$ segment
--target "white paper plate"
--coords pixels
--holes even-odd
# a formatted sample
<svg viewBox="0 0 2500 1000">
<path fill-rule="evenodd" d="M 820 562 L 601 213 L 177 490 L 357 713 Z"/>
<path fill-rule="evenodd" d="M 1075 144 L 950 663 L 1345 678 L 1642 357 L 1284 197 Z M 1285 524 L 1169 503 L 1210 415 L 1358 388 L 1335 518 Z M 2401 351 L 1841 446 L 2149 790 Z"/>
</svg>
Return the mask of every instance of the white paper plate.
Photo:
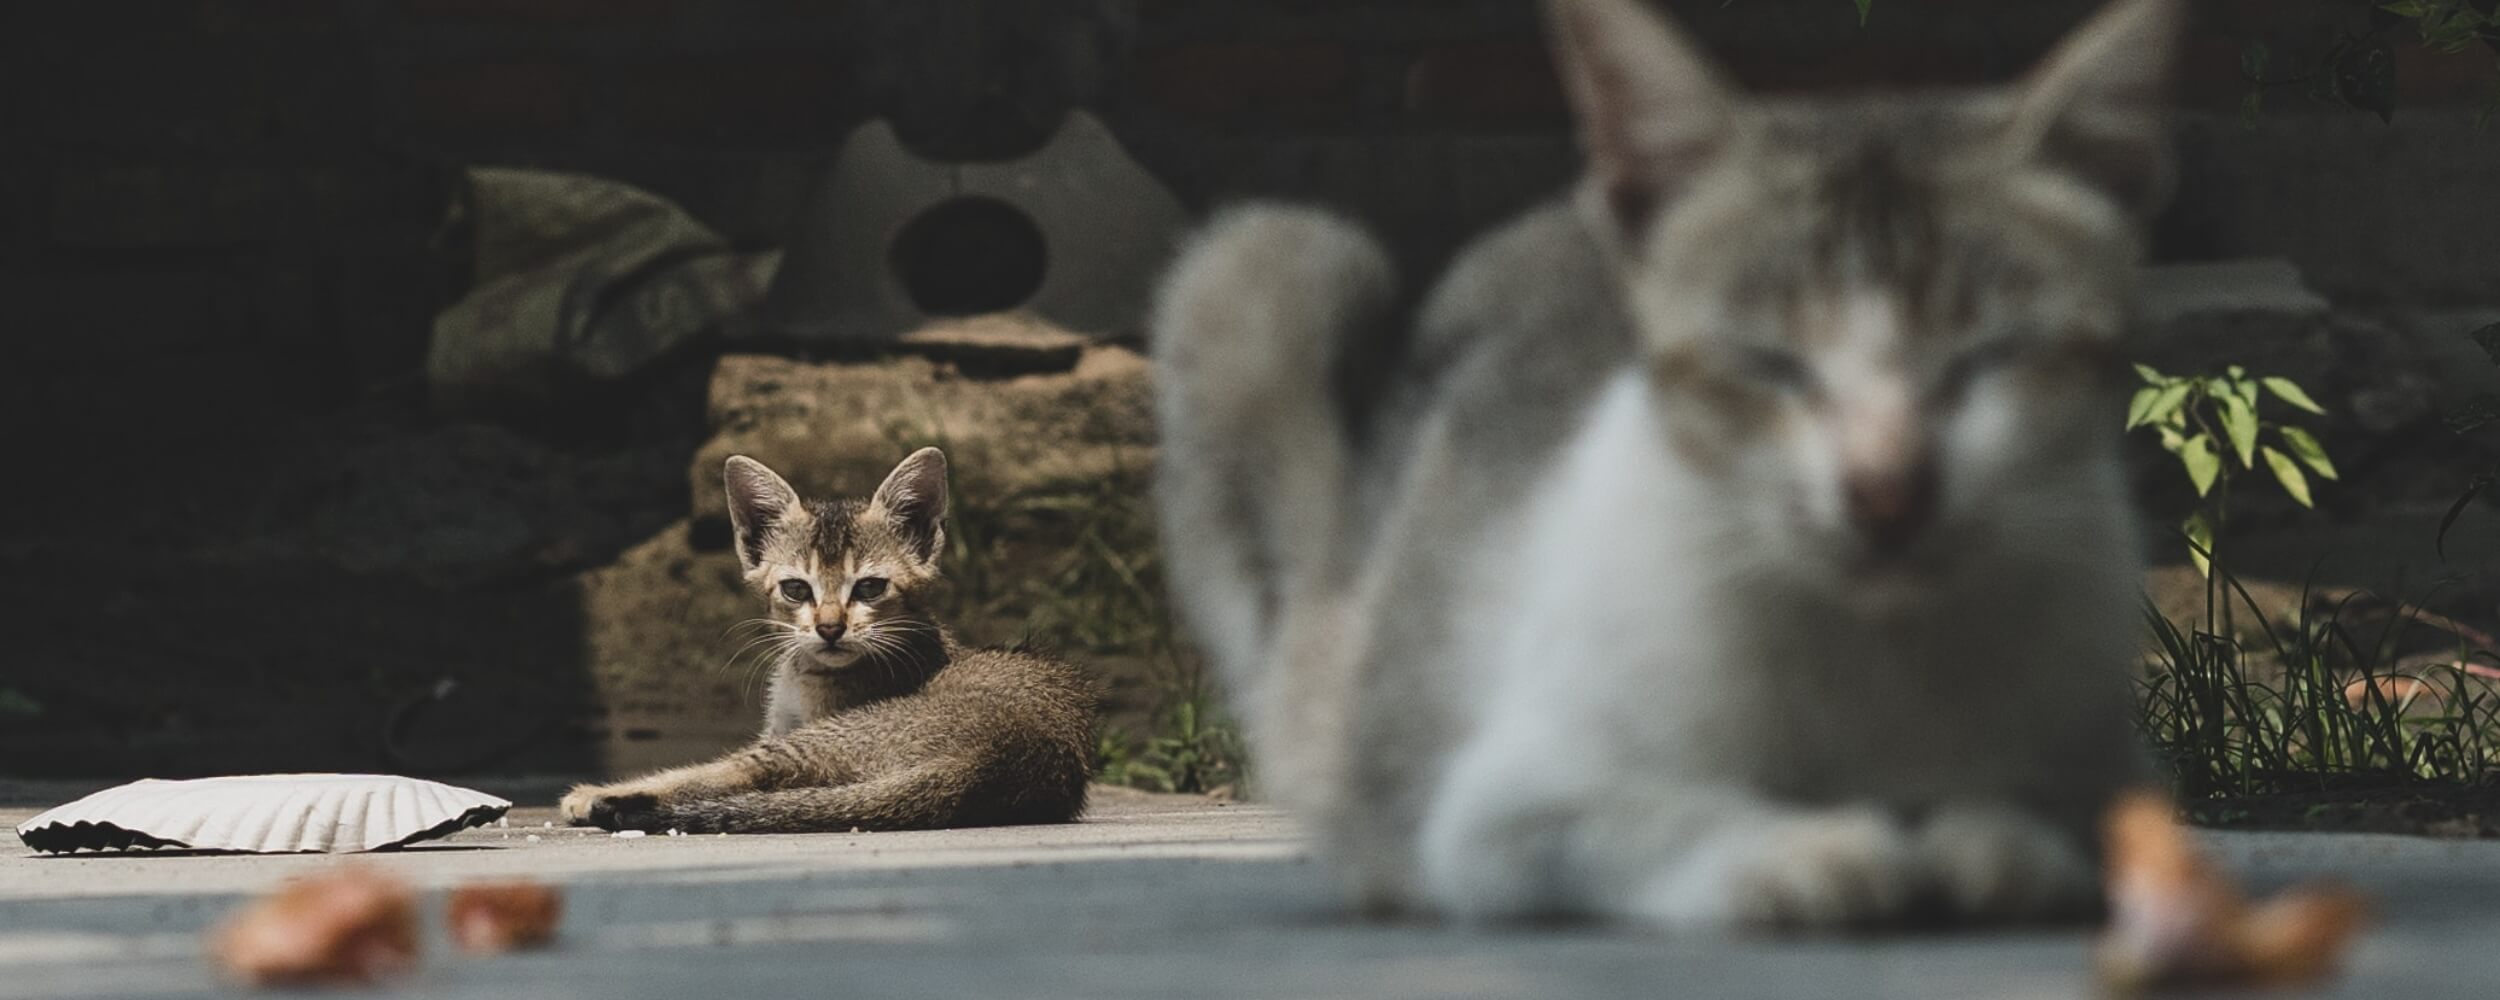
<svg viewBox="0 0 2500 1000">
<path fill-rule="evenodd" d="M 145 847 L 269 853 L 323 852 L 342 853 L 385 849 L 439 837 L 500 818 L 512 805 L 505 799 L 427 780 L 381 775 L 297 774 L 239 776 L 175 781 L 148 779 L 108 789 L 41 814 L 16 827 L 17 836 L 34 850 L 53 853 Z"/>
</svg>

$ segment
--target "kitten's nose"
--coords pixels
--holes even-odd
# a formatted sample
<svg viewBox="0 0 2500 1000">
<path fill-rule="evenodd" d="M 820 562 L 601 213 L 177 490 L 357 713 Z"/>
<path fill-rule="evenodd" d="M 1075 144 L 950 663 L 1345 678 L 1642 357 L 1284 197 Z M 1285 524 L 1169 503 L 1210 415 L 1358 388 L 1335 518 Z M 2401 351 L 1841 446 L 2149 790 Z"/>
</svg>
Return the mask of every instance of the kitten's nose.
<svg viewBox="0 0 2500 1000">
<path fill-rule="evenodd" d="M 841 622 L 819 623 L 815 628 L 815 632 L 825 643 L 830 644 L 838 642 L 845 632 L 845 624 Z"/>
<path fill-rule="evenodd" d="M 1934 517 L 1938 477 L 1933 464 L 1921 462 L 1899 467 L 1853 471 L 1846 481 L 1847 507 L 1852 522 L 1875 550 L 1889 552 L 1905 548 Z"/>
</svg>

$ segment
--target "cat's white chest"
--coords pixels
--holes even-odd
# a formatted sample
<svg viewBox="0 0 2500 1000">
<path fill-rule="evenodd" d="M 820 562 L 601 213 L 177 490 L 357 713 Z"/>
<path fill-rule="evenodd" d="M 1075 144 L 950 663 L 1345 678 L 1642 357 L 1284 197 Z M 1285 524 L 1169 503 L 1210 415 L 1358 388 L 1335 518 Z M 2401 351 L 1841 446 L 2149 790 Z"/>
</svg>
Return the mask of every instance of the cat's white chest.
<svg viewBox="0 0 2500 1000">
<path fill-rule="evenodd" d="M 821 705 L 823 697 L 818 685 L 784 665 L 775 670 L 767 696 L 763 735 L 768 737 L 781 736 L 824 714 Z"/>
</svg>

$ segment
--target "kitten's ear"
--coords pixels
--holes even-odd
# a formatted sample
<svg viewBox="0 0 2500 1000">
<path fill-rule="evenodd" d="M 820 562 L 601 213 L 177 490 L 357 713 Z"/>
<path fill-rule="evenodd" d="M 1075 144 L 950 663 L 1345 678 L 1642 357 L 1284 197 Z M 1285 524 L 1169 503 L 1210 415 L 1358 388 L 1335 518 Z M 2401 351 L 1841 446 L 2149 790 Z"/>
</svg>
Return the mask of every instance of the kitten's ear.
<svg viewBox="0 0 2500 1000">
<path fill-rule="evenodd" d="M 744 456 L 731 456 L 725 464 L 724 478 L 735 543 L 743 569 L 752 570 L 762 561 L 766 539 L 774 529 L 792 519 L 800 510 L 800 497 L 784 479 L 760 463 Z"/>
<path fill-rule="evenodd" d="M 2015 154 L 2079 175 L 2140 215 L 2149 216 L 2167 195 L 2170 173 L 2166 108 L 2169 85 L 2185 24 L 2185 5 L 2179 0 L 2116 0 L 2066 39 L 2020 88 L 2011 133 Z"/>
<path fill-rule="evenodd" d="M 872 506 L 895 525 L 920 561 L 927 563 L 935 559 L 943 544 L 943 521 L 948 508 L 947 463 L 942 452 L 935 448 L 923 448 L 907 457 L 890 473 L 873 497 Z"/>
<path fill-rule="evenodd" d="M 1576 114 L 1580 139 L 1610 220 L 1625 237 L 1637 236 L 1655 214 L 1731 143 L 1736 99 L 1716 66 L 1663 14 L 1639 0 L 1547 0 L 1557 67 Z"/>
</svg>

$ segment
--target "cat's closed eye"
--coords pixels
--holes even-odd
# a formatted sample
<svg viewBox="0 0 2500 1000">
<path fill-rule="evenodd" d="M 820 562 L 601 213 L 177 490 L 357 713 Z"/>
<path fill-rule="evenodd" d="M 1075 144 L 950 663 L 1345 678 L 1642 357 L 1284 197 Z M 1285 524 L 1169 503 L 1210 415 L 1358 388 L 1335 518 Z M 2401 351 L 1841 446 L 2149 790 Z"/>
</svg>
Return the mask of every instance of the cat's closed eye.
<svg viewBox="0 0 2500 1000">
<path fill-rule="evenodd" d="M 851 588 L 851 600 L 857 602 L 870 602 L 882 597 L 887 591 L 888 581 L 882 578 L 869 577 L 856 581 Z"/>
<path fill-rule="evenodd" d="M 1736 358 L 1736 371 L 1745 378 L 1784 391 L 1806 392 L 1814 388 L 1814 375 L 1803 360 L 1793 353 L 1773 348 L 1746 347 L 1739 349 Z"/>
<path fill-rule="evenodd" d="M 805 581 L 793 578 L 783 580 L 779 585 L 779 591 L 782 597 L 794 603 L 805 603 L 813 597 L 812 587 Z"/>
<path fill-rule="evenodd" d="M 1960 352 L 1949 361 L 1941 375 L 1937 388 L 1940 393 L 1948 395 L 1957 393 L 1981 376 L 2000 370 L 2020 361 L 2031 352 L 2032 340 L 2023 337 L 2007 336 L 1986 341 Z"/>
</svg>

